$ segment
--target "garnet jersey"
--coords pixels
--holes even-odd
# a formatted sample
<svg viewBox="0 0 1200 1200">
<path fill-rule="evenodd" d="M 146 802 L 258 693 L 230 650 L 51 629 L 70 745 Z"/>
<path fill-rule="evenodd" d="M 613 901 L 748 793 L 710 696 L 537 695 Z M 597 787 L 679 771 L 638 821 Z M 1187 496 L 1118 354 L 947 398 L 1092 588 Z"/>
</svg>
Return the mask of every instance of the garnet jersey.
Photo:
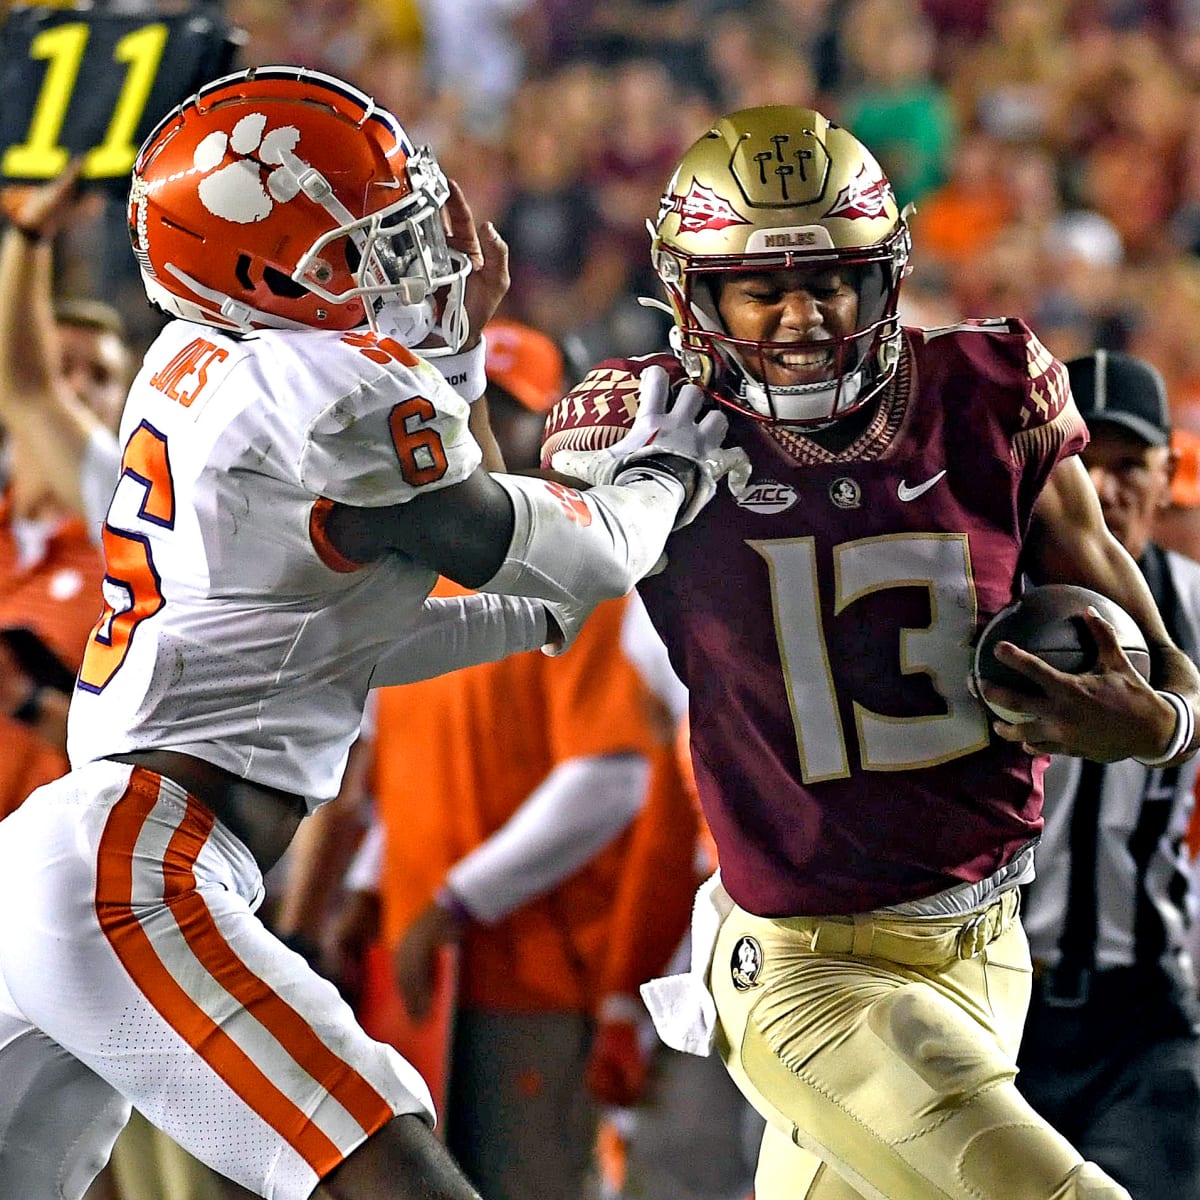
<svg viewBox="0 0 1200 1200">
<path fill-rule="evenodd" d="M 480 449 L 468 429 L 469 408 L 437 371 L 391 340 L 366 333 L 267 331 L 238 339 L 207 327 L 176 320 L 154 342 L 132 387 L 122 421 L 123 468 L 104 527 L 106 607 L 92 632 L 71 708 L 68 749 L 74 766 L 108 755 L 154 747 L 185 751 L 244 777 L 319 801 L 334 795 L 370 683 L 403 682 L 410 642 L 459 619 L 461 601 L 425 601 L 436 574 L 397 554 L 357 570 L 328 545 L 321 531 L 330 500 L 366 507 L 403 503 L 419 492 L 458 483 L 480 464 Z M 500 597 L 480 597 L 489 612 Z"/>
<path fill-rule="evenodd" d="M 736 501 L 726 488 L 667 543 L 668 567 L 638 586 L 690 697 L 692 753 L 701 802 L 717 843 L 725 886 L 737 904 L 759 915 L 853 913 L 908 901 L 991 875 L 1039 833 L 1043 761 L 992 735 L 983 710 L 966 689 L 972 644 L 980 627 L 1019 592 L 1021 546 L 1038 493 L 1055 464 L 1087 443 L 1063 368 L 1020 322 L 1000 320 L 936 330 L 905 329 L 901 364 L 869 429 L 836 456 L 803 437 L 735 417 L 730 437 L 746 449 L 753 465 L 752 485 Z M 560 403 L 547 426 L 545 462 L 556 449 L 613 440 L 615 424 L 632 421 L 639 373 L 653 362 L 682 377 L 673 357 L 601 363 Z"/>
</svg>

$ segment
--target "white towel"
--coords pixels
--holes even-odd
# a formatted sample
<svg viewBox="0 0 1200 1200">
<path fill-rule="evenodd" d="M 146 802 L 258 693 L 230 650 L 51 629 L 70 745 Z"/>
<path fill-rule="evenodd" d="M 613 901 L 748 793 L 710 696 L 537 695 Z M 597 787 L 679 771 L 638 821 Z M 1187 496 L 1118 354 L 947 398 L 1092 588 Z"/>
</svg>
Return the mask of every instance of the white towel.
<svg viewBox="0 0 1200 1200">
<path fill-rule="evenodd" d="M 691 966 L 689 972 L 653 979 L 641 985 L 640 991 L 659 1036 L 666 1045 L 683 1052 L 703 1056 L 711 1055 L 715 1039 L 717 1012 L 708 984 L 715 944 L 722 924 L 733 908 L 733 902 L 723 888 L 718 871 L 699 887 L 694 902 L 691 929 Z"/>
</svg>

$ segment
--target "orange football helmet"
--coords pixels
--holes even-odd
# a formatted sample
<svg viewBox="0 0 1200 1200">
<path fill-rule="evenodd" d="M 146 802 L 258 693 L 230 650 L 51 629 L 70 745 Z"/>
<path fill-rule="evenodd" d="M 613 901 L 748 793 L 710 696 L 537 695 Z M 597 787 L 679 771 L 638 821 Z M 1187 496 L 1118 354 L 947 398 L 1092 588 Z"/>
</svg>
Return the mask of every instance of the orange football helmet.
<svg viewBox="0 0 1200 1200">
<path fill-rule="evenodd" d="M 855 137 L 810 108 L 775 105 L 744 109 L 723 117 L 684 153 L 662 197 L 657 220 L 650 225 L 652 263 L 666 291 L 674 321 L 672 346 L 689 376 L 724 404 L 757 419 L 810 427 L 828 424 L 867 403 L 893 376 L 899 357 L 898 293 L 910 252 L 909 230 L 886 177 L 874 157 Z M 740 340 L 727 333 L 717 312 L 715 285 L 721 273 L 773 272 L 806 267 L 837 267 L 854 280 L 858 295 L 858 324 L 852 335 L 834 340 L 835 368 L 831 380 L 783 387 L 764 383 L 763 355 L 777 350 L 830 349 L 830 342 L 797 344 Z"/>
<path fill-rule="evenodd" d="M 257 67 L 213 81 L 165 117 L 142 146 L 134 165 L 128 207 L 129 232 L 148 298 L 169 315 L 237 331 L 267 328 L 349 329 L 367 323 L 416 345 L 437 329 L 445 345 L 423 353 L 456 351 L 468 334 L 463 293 L 470 260 L 447 246 L 441 215 L 450 187 L 430 148 L 415 148 L 397 119 L 359 90 L 331 76 L 298 67 Z"/>
</svg>

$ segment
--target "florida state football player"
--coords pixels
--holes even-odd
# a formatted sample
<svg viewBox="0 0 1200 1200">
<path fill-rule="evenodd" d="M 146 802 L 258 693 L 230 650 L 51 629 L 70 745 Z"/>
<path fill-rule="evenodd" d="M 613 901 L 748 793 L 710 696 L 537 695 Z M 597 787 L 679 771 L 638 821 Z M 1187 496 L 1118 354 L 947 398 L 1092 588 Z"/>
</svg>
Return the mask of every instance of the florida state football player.
<svg viewBox="0 0 1200 1200">
<path fill-rule="evenodd" d="M 1019 883 L 1032 877 L 1046 753 L 1174 763 L 1196 751 L 1197 670 L 1171 642 L 1135 564 L 1108 532 L 1079 453 L 1087 439 L 1063 368 L 1020 320 L 1000 317 L 931 330 L 901 326 L 897 304 L 910 253 L 909 229 L 878 162 L 851 134 L 810 109 L 777 105 L 726 115 L 687 150 L 664 190 L 650 252 L 674 317 L 670 353 L 599 364 L 558 407 L 549 421 L 544 463 L 585 479 L 604 478 L 604 446 L 632 419 L 635 397 L 693 382 L 731 415 L 731 439 L 748 452 L 753 476 L 739 495 L 727 489 L 667 542 L 667 566 L 638 586 L 689 694 L 693 766 L 722 867 L 698 898 L 693 974 L 652 983 L 645 995 L 665 1039 L 682 1049 L 720 1052 L 735 1080 L 768 1121 L 756 1178 L 758 1200 L 865 1196 L 877 1200 L 1069 1200 L 1128 1196 L 1033 1112 L 1013 1086 L 1016 1053 L 1029 994 L 1030 958 L 1017 916 Z M 1024 571 L 1037 582 L 1076 582 L 1114 598 L 1138 620 L 1153 651 L 1152 683 L 1133 671 L 1105 622 L 1089 620 L 1103 651 L 1095 673 L 1069 677 L 1012 647 L 1000 652 L 1046 692 L 1036 703 L 989 687 L 988 696 L 1027 717 L 1017 723 L 992 722 L 967 686 L 972 640 L 989 617 L 1019 594 Z"/>
</svg>

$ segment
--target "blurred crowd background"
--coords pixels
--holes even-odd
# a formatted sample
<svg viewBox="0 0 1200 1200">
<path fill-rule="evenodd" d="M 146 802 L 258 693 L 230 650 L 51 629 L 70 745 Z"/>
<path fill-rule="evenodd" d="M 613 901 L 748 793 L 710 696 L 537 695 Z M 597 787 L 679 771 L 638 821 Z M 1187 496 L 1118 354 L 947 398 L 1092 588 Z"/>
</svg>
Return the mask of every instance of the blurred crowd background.
<svg viewBox="0 0 1200 1200">
<path fill-rule="evenodd" d="M 492 220 L 512 248 L 512 286 L 499 315 L 552 338 L 517 369 L 489 361 L 489 381 L 538 416 L 599 359 L 662 350 L 670 319 L 638 298 L 659 296 L 646 230 L 677 157 L 721 112 L 771 102 L 809 104 L 850 129 L 880 158 L 913 224 L 912 272 L 900 299 L 905 324 L 939 326 L 975 317 L 1021 316 L 1064 361 L 1103 347 L 1143 357 L 1163 372 L 1185 458 L 1174 484 L 1175 545 L 1200 556 L 1200 0 L 411 0 L 96 0 L 96 6 L 136 15 L 208 5 L 241 31 L 236 66 L 301 63 L 348 79 L 389 107 L 465 189 L 478 221 Z M 559 1054 L 563 1076 L 584 1074 L 597 1099 L 622 1110 L 644 1097 L 640 1142 L 622 1117 L 600 1126 L 606 1195 L 616 1196 L 627 1168 L 637 1196 L 745 1195 L 758 1129 L 716 1060 L 677 1055 L 646 1085 L 649 1046 L 633 986 L 609 989 L 626 1007 L 593 1012 L 580 998 L 547 1000 L 544 946 L 520 922 L 541 920 L 571 947 L 576 928 L 555 884 L 496 935 L 502 1013 L 513 1012 L 510 938 L 534 964 L 531 1009 L 595 1022 L 597 1035 Z M 115 325 L 97 325 L 86 303 L 107 301 L 123 321 L 135 364 L 162 324 L 147 304 L 129 247 L 123 201 L 98 189 L 43 213 L 32 241 L 10 232 L 11 259 L 30 265 L 52 240 L 60 339 L 80 328 L 118 341 Z M 388 875 L 404 902 L 438 907 L 430 892 L 448 868 L 495 834 L 526 792 L 497 790 L 487 769 L 478 795 L 448 795 L 442 808 L 427 803 L 432 784 L 407 799 L 456 832 L 442 841 L 406 836 L 421 824 L 399 806 L 410 778 L 405 740 L 420 735 L 410 716 L 388 718 L 385 704 L 377 740 L 398 764 L 394 824 L 429 861 Z M 677 834 L 696 814 L 679 779 L 674 781 L 684 814 L 653 815 L 630 827 L 622 890 L 613 889 L 611 946 L 646 950 L 618 924 L 628 895 L 631 928 L 647 937 L 668 928 L 664 887 L 679 884 L 677 934 L 682 934 L 693 887 L 713 862 Z M 0 680 L 13 695 L 0 721 L 16 805 L 41 778 L 13 765 L 27 678 L 0 658 Z M 308 866 L 290 866 L 293 906 L 320 930 L 328 909 L 303 888 L 309 880 L 337 893 L 342 875 L 308 844 Z M 387 811 L 386 782 L 365 736 L 343 789 L 354 838 L 367 792 Z M 124 1139 L 127 1177 L 99 1182 L 91 1200 L 140 1200 L 152 1178 L 137 1130 Z M 71 388 L 110 425 L 129 365 L 121 353 L 106 379 L 94 372 Z M 29 504 L 6 517 L 10 582 L 28 567 L 19 537 L 41 518 L 47 536 L 59 527 Z M 465 980 L 491 952 L 491 925 L 471 923 L 460 965 Z M 69 655 L 54 728 L 58 739 L 43 778 L 61 772 L 66 699 L 77 662 Z M 682 1192 L 678 1172 L 656 1192 L 654 1174 L 714 1165 L 729 1176 Z M 434 1051 L 469 1101 L 490 1095 L 437 1044 Z M 672 721 L 647 708 L 658 725 L 653 750 L 671 763 Z M 0 373 L 29 337 L 10 320 L 8 344 L 0 336 Z M 38 324 L 30 289 L 14 287 L 0 302 L 21 304 L 30 331 Z M 314 933 L 282 904 L 276 930 L 294 939 Z M 503 676 L 497 678 L 509 722 L 535 731 L 537 714 L 522 721 Z M 538 1024 L 516 1048 L 559 1052 Z M 340 810 L 331 804 L 324 848 L 343 838 Z M 641 885 L 653 891 L 656 928 L 642 921 Z M 211 1187 L 172 1195 L 228 1200 L 237 1193 Z M 473 749 L 448 740 L 444 749 L 463 758 L 490 748 L 481 736 Z M 526 1140 L 553 1142 L 522 1108 Z M 81 524 L 76 531 L 97 575 L 101 564 Z M 15 479 L 39 465 L 14 452 Z M 49 555 L 36 568 L 52 583 L 58 563 Z M 542 1096 L 515 1067 L 525 1100 Z M 547 1104 L 551 1128 L 568 1125 L 564 1115 Z M 470 730 L 455 717 L 443 726 L 463 738 Z M 490 1133 L 476 1113 L 457 1126 L 475 1129 Z M 725 1107 L 717 1116 L 690 1107 L 703 1101 Z M 482 1026 L 481 1042 L 498 1043 L 495 1026 Z M 480 997 L 463 986 L 464 1010 Z M 671 866 L 664 844 L 685 860 Z M 604 728 L 583 714 L 578 727 Z M 590 1128 L 578 1143 L 591 1155 Z"/>
<path fill-rule="evenodd" d="M 1164 371 L 1179 427 L 1200 428 L 1200 0 L 555 0 L 230 0 L 221 7 L 245 36 L 239 63 L 300 62 L 347 77 L 394 109 L 417 141 L 430 141 L 448 172 L 462 182 L 479 218 L 493 220 L 512 248 L 513 285 L 503 313 L 556 337 L 574 374 L 609 353 L 639 353 L 663 345 L 666 317 L 636 301 L 657 292 L 648 262 L 646 226 L 676 155 L 722 110 L 773 101 L 810 103 L 849 128 L 879 155 L 903 203 L 915 205 L 913 273 L 901 306 L 908 323 L 944 324 L 969 316 L 1021 315 L 1063 359 L 1099 346 L 1143 355 Z M 126 316 L 136 346 L 158 330 L 135 277 L 118 202 L 68 232 L 58 260 L 63 292 L 111 300 Z"/>
</svg>

